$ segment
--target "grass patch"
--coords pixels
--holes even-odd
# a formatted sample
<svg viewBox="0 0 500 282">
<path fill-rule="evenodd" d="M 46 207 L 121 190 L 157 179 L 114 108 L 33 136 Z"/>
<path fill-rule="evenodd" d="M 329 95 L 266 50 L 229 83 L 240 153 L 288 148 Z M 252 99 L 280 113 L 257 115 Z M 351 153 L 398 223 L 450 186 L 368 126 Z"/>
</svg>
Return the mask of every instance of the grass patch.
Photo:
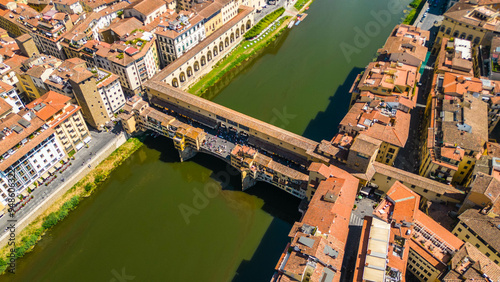
<svg viewBox="0 0 500 282">
<path fill-rule="evenodd" d="M 404 20 L 403 19 L 403 24 L 407 24 L 409 25 L 413 24 L 420 11 L 422 8 L 425 1 L 419 0 L 414 0 L 408 5 L 412 8 Z"/>
<path fill-rule="evenodd" d="M 492 71 L 495 72 L 500 72 L 500 65 L 497 63 L 492 63 Z"/>
<path fill-rule="evenodd" d="M 297 0 L 297 1 L 294 6 L 296 9 L 300 11 L 300 9 L 304 7 L 304 5 L 309 1 L 307 0 Z"/>
<path fill-rule="evenodd" d="M 211 86 L 218 82 L 223 76 L 226 73 L 235 67 L 240 65 L 244 61 L 248 59 L 255 54 L 259 50 L 265 47 L 275 40 L 282 32 L 288 23 L 290 18 L 288 15 L 280 19 L 277 24 L 278 28 L 250 47 L 245 48 L 249 43 L 246 41 L 241 42 L 232 52 L 218 62 L 211 71 L 202 78 L 195 84 L 189 88 L 188 92 L 192 94 L 200 96 Z"/>
<path fill-rule="evenodd" d="M 247 32 L 245 33 L 244 37 L 245 39 L 249 39 L 254 37 L 258 35 L 266 28 L 282 15 L 285 11 L 286 10 L 282 7 L 266 16 L 262 19 Z"/>
<path fill-rule="evenodd" d="M 17 234 L 15 248 L 15 256 L 17 260 L 27 253 L 30 252 L 46 231 L 65 218 L 71 210 L 75 209 L 80 202 L 81 198 L 89 196 L 97 186 L 95 185 L 100 183 L 106 179 L 113 169 L 117 167 L 134 152 L 144 144 L 138 138 L 131 138 L 118 148 L 78 182 L 26 227 Z M 8 265 L 8 255 L 12 246 L 6 245 L 0 251 L 0 273 L 4 273 L 7 269 Z"/>
</svg>

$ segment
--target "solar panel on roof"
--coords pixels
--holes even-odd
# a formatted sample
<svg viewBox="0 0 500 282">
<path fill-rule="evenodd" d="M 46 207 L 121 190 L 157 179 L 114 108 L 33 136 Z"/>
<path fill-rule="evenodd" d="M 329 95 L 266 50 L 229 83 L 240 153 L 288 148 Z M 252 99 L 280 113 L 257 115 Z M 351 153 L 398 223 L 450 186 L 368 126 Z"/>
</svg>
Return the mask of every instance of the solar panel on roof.
<svg viewBox="0 0 500 282">
<path fill-rule="evenodd" d="M 31 124 L 31 123 L 24 119 L 20 119 L 18 122 L 19 124 L 25 128 L 29 127 Z"/>
</svg>

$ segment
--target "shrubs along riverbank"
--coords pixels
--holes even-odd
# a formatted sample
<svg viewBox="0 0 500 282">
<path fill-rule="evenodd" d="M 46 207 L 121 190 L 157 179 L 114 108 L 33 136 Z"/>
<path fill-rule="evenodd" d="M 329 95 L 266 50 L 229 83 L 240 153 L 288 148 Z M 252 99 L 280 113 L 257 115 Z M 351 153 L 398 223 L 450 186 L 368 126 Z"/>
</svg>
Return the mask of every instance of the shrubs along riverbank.
<svg viewBox="0 0 500 282">
<path fill-rule="evenodd" d="M 8 268 L 11 257 L 16 260 L 20 258 L 32 250 L 35 245 L 43 236 L 45 232 L 62 220 L 68 215 L 70 211 L 76 208 L 83 197 L 88 197 L 98 185 L 108 178 L 111 172 L 130 156 L 133 153 L 144 144 L 137 138 L 131 138 L 119 147 L 57 200 L 39 216 L 34 220 L 16 236 L 14 253 L 12 250 L 13 245 L 6 245 L 0 251 L 0 273 L 4 273 Z"/>
<path fill-rule="evenodd" d="M 281 16 L 285 11 L 286 10 L 282 7 L 281 7 L 263 18 L 247 32 L 245 33 L 244 38 L 246 39 L 250 39 L 255 37 L 258 35 Z"/>
<path fill-rule="evenodd" d="M 195 95 L 200 96 L 210 87 L 217 83 L 226 73 L 235 67 L 239 66 L 242 62 L 249 59 L 262 49 L 267 46 L 277 38 L 281 34 L 288 24 L 290 17 L 288 16 L 284 16 L 274 23 L 275 28 L 270 28 L 271 31 L 265 35 L 261 35 L 258 40 L 252 41 L 243 41 L 229 54 L 218 62 L 214 68 L 186 91 Z"/>
</svg>

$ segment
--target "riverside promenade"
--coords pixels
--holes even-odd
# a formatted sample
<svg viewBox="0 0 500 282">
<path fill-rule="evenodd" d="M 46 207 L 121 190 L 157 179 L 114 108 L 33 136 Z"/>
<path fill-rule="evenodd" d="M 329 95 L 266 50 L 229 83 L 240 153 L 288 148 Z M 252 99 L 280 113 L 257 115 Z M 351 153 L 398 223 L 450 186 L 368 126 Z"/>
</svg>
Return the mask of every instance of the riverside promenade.
<svg viewBox="0 0 500 282">
<path fill-rule="evenodd" d="M 103 160 L 126 141 L 126 136 L 124 132 L 109 132 L 91 132 L 93 139 L 89 144 L 89 148 L 84 148 L 75 154 L 75 160 L 72 160 L 72 165 L 65 171 L 52 183 L 47 186 L 41 186 L 33 192 L 34 198 L 24 207 L 11 218 L 7 212 L 0 220 L 0 249 L 8 242 L 10 234 L 5 228 L 15 222 L 15 234 L 17 235 L 36 218 L 40 215 L 81 179 Z"/>
</svg>

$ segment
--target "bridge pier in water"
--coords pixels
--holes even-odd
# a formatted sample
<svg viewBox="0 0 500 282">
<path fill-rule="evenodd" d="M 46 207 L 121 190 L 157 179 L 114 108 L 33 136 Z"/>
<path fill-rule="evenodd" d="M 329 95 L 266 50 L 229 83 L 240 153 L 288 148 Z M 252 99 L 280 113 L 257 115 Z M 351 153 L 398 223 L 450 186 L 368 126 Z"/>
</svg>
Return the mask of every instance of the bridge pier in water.
<svg viewBox="0 0 500 282">
<path fill-rule="evenodd" d="M 182 150 L 180 150 L 178 149 L 180 160 L 182 162 L 186 161 L 190 159 L 195 156 L 198 152 L 198 151 L 191 147 L 187 147 L 187 146 Z"/>
<path fill-rule="evenodd" d="M 242 187 L 242 191 L 244 191 L 249 188 L 254 187 L 257 182 L 258 181 L 254 178 L 253 178 L 251 174 L 250 174 L 246 171 L 241 171 Z"/>
</svg>

